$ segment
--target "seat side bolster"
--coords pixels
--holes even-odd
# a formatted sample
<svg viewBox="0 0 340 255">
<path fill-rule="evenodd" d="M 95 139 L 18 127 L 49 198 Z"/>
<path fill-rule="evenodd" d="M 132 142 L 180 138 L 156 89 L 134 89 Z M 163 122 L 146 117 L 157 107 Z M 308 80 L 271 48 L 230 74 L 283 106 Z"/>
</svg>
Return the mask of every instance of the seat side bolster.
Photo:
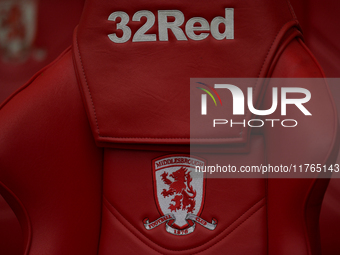
<svg viewBox="0 0 340 255">
<path fill-rule="evenodd" d="M 35 76 L 34 80 L 19 91 L 3 105 L 0 111 L 0 182 L 15 196 L 27 213 L 32 232 L 32 237 L 28 242 L 25 254 L 42 254 L 47 252 L 51 254 L 96 254 L 98 249 L 101 213 L 101 185 L 102 163 L 102 150 L 96 147 L 82 102 L 73 67 L 72 55 L 70 50 L 55 63 Z M 17 211 L 15 203 L 11 203 L 12 210 Z M 26 222 L 20 222 L 24 227 Z"/>
<path fill-rule="evenodd" d="M 312 98 L 305 106 L 313 115 L 305 117 L 297 107 L 287 108 L 287 116 L 282 116 L 279 110 L 270 117 L 276 119 L 297 119 L 298 125 L 294 128 L 286 128 L 279 126 L 272 128 L 267 126 L 265 131 L 267 163 L 271 165 L 289 165 L 319 164 L 323 165 L 335 162 L 335 157 L 338 150 L 338 124 L 336 110 L 328 86 L 323 78 L 324 74 L 320 66 L 310 52 L 305 46 L 301 39 L 295 39 L 289 44 L 280 57 L 273 73 L 273 78 L 319 78 L 316 87 L 313 81 L 307 89 L 311 92 Z M 285 255 L 292 254 L 320 254 L 320 249 L 318 235 L 318 219 L 322 198 L 328 183 L 328 179 L 298 179 L 268 179 L 267 194 L 268 198 L 268 218 L 269 254 Z M 271 96 L 266 95 L 263 104 L 264 109 L 268 109 L 271 105 Z M 267 91 L 272 91 L 273 84 L 269 84 Z"/>
</svg>

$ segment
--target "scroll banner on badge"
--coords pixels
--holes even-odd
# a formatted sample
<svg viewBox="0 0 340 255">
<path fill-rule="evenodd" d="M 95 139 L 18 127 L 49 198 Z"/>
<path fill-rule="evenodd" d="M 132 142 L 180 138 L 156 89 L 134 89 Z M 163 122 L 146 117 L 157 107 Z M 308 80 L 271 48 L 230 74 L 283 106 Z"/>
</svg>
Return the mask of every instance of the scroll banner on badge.
<svg viewBox="0 0 340 255">
<path fill-rule="evenodd" d="M 154 221 L 150 223 L 149 224 L 149 219 L 145 219 L 144 222 L 144 227 L 148 230 L 154 229 L 164 223 L 166 223 L 166 231 L 169 233 L 176 235 L 187 235 L 191 233 L 195 230 L 196 224 L 194 223 L 197 223 L 210 230 L 214 230 L 215 229 L 217 225 L 217 221 L 216 219 L 212 219 L 212 223 L 210 223 L 201 218 L 196 215 L 192 214 L 187 214 L 186 218 L 184 219 L 193 221 L 194 224 L 188 228 L 182 229 L 173 228 L 172 226 L 167 223 L 172 220 L 176 220 L 175 215 L 171 213 L 165 215 Z"/>
<path fill-rule="evenodd" d="M 187 214 L 186 219 L 186 220 L 190 220 L 197 223 L 210 230 L 214 230 L 216 228 L 217 224 L 217 220 L 213 218 L 212 221 L 212 223 L 210 223 L 199 217 L 193 214 Z"/>
<path fill-rule="evenodd" d="M 154 229 L 162 224 L 167 222 L 171 220 L 175 220 L 175 218 L 174 214 L 170 213 L 171 214 L 167 214 L 154 221 L 150 223 L 149 224 L 149 220 L 147 217 L 144 221 L 144 227 L 148 230 Z"/>
</svg>

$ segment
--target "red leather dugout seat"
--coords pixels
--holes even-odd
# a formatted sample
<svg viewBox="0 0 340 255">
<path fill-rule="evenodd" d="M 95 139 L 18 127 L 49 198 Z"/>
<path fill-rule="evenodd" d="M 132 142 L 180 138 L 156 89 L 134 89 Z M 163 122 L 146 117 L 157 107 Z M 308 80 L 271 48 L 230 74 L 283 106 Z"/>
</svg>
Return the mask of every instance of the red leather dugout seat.
<svg viewBox="0 0 340 255">
<path fill-rule="evenodd" d="M 337 31 L 340 24 L 340 18 L 338 14 L 340 7 L 340 2 L 331 0 L 325 1 L 316 0 L 300 1 L 291 1 L 305 35 L 304 36 L 306 44 L 310 49 L 322 67 L 327 77 L 334 81 L 329 84 L 339 114 L 340 104 L 340 88 L 337 81 L 333 78 L 340 78 L 340 33 Z M 340 233 L 340 178 L 331 179 L 325 194 L 320 216 L 320 226 L 322 249 L 322 254 L 328 255 L 336 254 L 340 254 L 340 247 L 339 243 Z M 340 156 L 339 154 L 336 163 L 340 163 Z"/>
<path fill-rule="evenodd" d="M 58 57 L 72 42 L 72 34 L 75 27 L 79 22 L 84 0 L 63 1 L 59 0 L 55 1 L 23 1 L 1 0 L 0 5 L 0 104 L 16 90 L 28 81 L 35 73 Z M 13 255 L 22 253 L 22 235 L 19 223 L 13 212 L 2 197 L 0 195 L 0 254 Z M 18 37 L 21 37 L 20 47 L 15 50 L 12 48 L 15 54 L 11 53 L 8 49 L 15 44 Z M 14 56 L 8 57 L 13 54 Z"/>
<path fill-rule="evenodd" d="M 193 181 L 185 167 L 158 175 L 157 170 L 178 160 L 188 167 L 188 163 L 222 158 L 236 165 L 333 163 L 338 150 L 336 111 L 326 84 L 307 87 L 312 95 L 318 95 L 306 105 L 313 114 L 313 118 L 302 118 L 299 108 L 290 108 L 287 118 L 299 119 L 299 125 L 292 131 L 279 126 L 274 128 L 266 127 L 256 131 L 250 127 L 225 129 L 195 137 L 190 134 L 190 78 L 205 77 L 278 78 L 323 77 L 322 70 L 302 41 L 297 22 L 289 2 L 264 0 L 254 1 L 177 1 L 166 2 L 89 0 L 86 4 L 80 24 L 74 35 L 73 45 L 52 64 L 37 74 L 15 95 L 0 107 L 0 191 L 18 216 L 25 236 L 24 249 L 26 254 L 290 254 L 319 254 L 318 217 L 323 194 L 328 182 L 324 179 L 250 179 L 208 178 L 201 182 Z M 169 186 L 174 179 L 186 177 L 186 193 L 182 193 L 182 209 L 173 209 L 188 212 L 190 223 L 177 222 L 175 227 L 169 223 L 169 214 L 164 213 L 165 200 L 159 200 L 159 181 Z M 186 28 L 187 21 L 195 17 L 204 17 L 211 25 L 211 31 L 200 39 Z M 268 109 L 271 103 L 271 85 L 257 84 L 254 93 L 255 105 Z M 221 144 L 223 148 L 214 155 L 190 150 L 190 142 L 201 145 Z M 226 21 L 229 27 L 233 23 L 234 30 L 222 35 L 221 28 L 213 30 L 213 23 Z M 145 18 L 149 19 L 147 34 L 135 36 Z M 205 22 L 198 18 L 192 20 L 202 24 L 207 27 Z M 273 113 L 270 118 L 280 118 L 280 113 Z M 252 116 L 248 111 L 244 118 L 248 121 Z M 200 201 L 191 199 L 197 195 L 203 197 Z M 231 100 L 225 104 L 232 109 Z M 172 201 L 177 204 L 176 195 Z"/>
</svg>

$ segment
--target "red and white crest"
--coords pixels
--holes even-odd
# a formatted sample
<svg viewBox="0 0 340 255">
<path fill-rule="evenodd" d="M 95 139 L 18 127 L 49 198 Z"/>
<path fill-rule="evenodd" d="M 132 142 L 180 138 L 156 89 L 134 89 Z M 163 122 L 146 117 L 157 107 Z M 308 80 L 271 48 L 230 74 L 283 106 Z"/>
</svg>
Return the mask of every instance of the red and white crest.
<svg viewBox="0 0 340 255">
<path fill-rule="evenodd" d="M 206 164 L 205 160 L 191 156 L 179 155 L 170 155 L 153 160 L 152 164 L 153 168 L 154 188 L 155 199 L 158 209 L 162 216 L 157 220 L 149 224 L 148 218 L 144 222 L 145 228 L 149 230 L 154 228 L 166 222 L 166 231 L 172 234 L 179 235 L 184 235 L 192 233 L 195 228 L 196 222 L 202 225 L 211 224 L 210 228 L 215 228 L 216 219 L 211 223 L 206 222 L 199 217 L 203 209 L 205 193 L 205 185 L 206 179 L 203 172 L 198 170 L 203 168 Z M 194 223 L 190 225 L 188 220 Z"/>
<path fill-rule="evenodd" d="M 22 60 L 29 51 L 33 44 L 35 38 L 37 23 L 37 16 L 38 0 L 2 0 L 0 3 L 0 49 L 4 54 L 4 58 L 8 60 Z"/>
</svg>

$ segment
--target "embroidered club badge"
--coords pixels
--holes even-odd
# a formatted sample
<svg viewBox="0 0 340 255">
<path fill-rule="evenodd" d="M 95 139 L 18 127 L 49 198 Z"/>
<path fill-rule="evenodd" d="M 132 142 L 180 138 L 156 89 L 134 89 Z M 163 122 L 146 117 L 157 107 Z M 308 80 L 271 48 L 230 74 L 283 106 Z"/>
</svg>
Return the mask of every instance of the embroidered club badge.
<svg viewBox="0 0 340 255">
<path fill-rule="evenodd" d="M 36 34 L 37 26 L 37 20 L 38 0 L 20 0 L 14 1 L 8 0 L 0 1 L 0 52 L 3 56 L 4 60 L 8 60 L 23 61 L 33 46 Z"/>
<path fill-rule="evenodd" d="M 204 203 L 206 178 L 204 173 L 200 171 L 196 171 L 196 167 L 204 167 L 206 162 L 202 159 L 191 156 L 179 155 L 169 155 L 164 157 L 158 158 L 152 161 L 153 171 L 154 189 L 155 199 L 158 209 L 162 216 L 156 220 L 150 223 L 148 218 L 144 220 L 144 226 L 147 230 L 151 230 L 165 223 L 166 232 L 176 235 L 186 235 L 194 232 L 197 223 L 210 230 L 216 229 L 217 222 L 214 218 L 210 223 L 199 217 L 202 211 Z"/>
</svg>

